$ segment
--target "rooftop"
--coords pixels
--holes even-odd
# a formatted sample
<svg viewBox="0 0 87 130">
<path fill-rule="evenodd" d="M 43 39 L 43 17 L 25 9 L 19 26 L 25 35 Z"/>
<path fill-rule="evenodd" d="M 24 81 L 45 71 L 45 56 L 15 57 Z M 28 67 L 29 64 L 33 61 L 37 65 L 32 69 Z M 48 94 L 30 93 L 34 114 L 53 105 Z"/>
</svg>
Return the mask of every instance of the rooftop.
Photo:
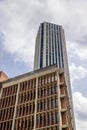
<svg viewBox="0 0 87 130">
<path fill-rule="evenodd" d="M 26 73 L 25 73 L 21 75 L 15 76 L 17 77 L 9 78 L 8 80 L 1 82 L 4 83 L 14 81 L 24 77 L 29 76 L 33 74 L 34 74 L 45 71 L 45 70 L 49 70 L 53 68 L 53 69 L 58 67 L 56 65 L 55 63 L 54 65 L 53 65 L 46 67 L 36 70 Z"/>
</svg>

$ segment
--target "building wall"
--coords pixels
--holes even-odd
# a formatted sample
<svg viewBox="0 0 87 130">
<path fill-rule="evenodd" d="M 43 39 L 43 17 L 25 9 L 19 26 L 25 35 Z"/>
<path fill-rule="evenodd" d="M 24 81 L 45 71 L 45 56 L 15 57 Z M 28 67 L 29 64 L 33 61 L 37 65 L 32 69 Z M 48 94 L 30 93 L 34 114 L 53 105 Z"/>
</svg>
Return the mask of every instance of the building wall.
<svg viewBox="0 0 87 130">
<path fill-rule="evenodd" d="M 0 93 L 1 94 L 2 83 L 1 82 L 2 82 L 8 79 L 8 76 L 2 71 L 0 71 Z"/>
<path fill-rule="evenodd" d="M 0 82 L 1 82 L 8 79 L 8 77 L 4 72 L 0 71 Z"/>
<path fill-rule="evenodd" d="M 67 87 L 65 83 L 64 72 L 64 70 L 63 69 L 59 69 L 56 67 L 49 67 L 51 68 L 42 69 L 38 71 L 31 73 L 28 75 L 20 76 L 16 78 L 13 78 L 13 79 L 6 82 L 3 82 L 1 91 L 0 104 L 0 130 L 73 130 L 72 123 L 72 116 L 70 110 L 68 98 Z"/>
</svg>

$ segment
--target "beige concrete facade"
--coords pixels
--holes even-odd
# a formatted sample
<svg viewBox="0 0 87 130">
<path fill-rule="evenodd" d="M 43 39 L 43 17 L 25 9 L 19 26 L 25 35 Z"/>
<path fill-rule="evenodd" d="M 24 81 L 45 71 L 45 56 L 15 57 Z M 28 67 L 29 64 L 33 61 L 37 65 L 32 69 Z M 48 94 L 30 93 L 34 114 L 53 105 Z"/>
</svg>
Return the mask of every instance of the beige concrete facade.
<svg viewBox="0 0 87 130">
<path fill-rule="evenodd" d="M 8 79 L 8 81 L 3 82 L 2 85 L 0 100 L 0 130 L 74 130 L 72 123 L 72 117 L 71 108 L 69 102 L 69 98 L 67 90 L 67 87 L 65 82 L 64 69 L 58 69 L 55 65 L 49 67 L 38 70 L 19 76 L 15 77 L 11 79 Z"/>
</svg>

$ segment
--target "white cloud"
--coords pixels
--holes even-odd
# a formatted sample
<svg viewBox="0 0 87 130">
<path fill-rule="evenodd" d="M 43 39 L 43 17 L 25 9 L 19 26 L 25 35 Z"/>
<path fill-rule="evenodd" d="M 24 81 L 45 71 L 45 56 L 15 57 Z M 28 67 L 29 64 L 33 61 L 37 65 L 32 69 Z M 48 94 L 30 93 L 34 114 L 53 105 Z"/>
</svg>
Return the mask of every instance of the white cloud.
<svg viewBox="0 0 87 130">
<path fill-rule="evenodd" d="M 73 95 L 74 102 L 74 106 L 75 112 L 76 122 L 77 130 L 86 130 L 87 126 L 87 98 L 83 96 L 80 92 L 75 92 Z"/>
<path fill-rule="evenodd" d="M 34 44 L 35 34 L 33 26 L 32 29 L 30 23 L 28 23 L 29 21 L 29 17 L 31 13 L 31 10 L 27 8 L 30 7 L 26 4 L 28 4 L 28 0 L 27 3 L 22 1 L 24 3 L 21 3 L 21 1 L 14 1 L 16 2 L 12 1 L 12 3 L 10 0 L 5 3 L 3 1 L 3 4 L 1 6 L 0 12 L 1 11 L 3 15 L 1 21 L 0 20 L 1 26 L 0 25 L 1 33 L 2 33 L 4 37 L 4 41 L 3 43 L 5 51 L 9 52 L 10 54 L 14 56 L 15 62 L 16 60 L 24 62 L 29 65 L 32 66 L 33 62 L 34 52 Z M 32 7 L 32 4 L 31 5 Z"/>
<path fill-rule="evenodd" d="M 80 0 L 81 1 L 72 1 L 72 0 L 65 2 L 67 1 L 61 0 L 47 0 L 43 2 L 44 1 L 36 0 L 37 1 L 29 0 L 25 0 L 27 1 L 21 0 L 14 0 L 16 1 L 10 0 L 6 0 L 8 1 L 4 1 L 0 2 L 0 27 L 1 32 L 0 33 L 3 33 L 4 37 L 4 46 L 6 51 L 7 51 L 14 56 L 15 59 L 26 63 L 27 64 L 33 64 L 34 48 L 36 34 L 39 23 L 45 21 L 50 21 L 54 22 L 58 24 L 62 24 L 64 26 L 65 30 L 67 33 L 67 39 L 72 40 L 79 40 L 83 38 L 87 31 L 86 26 L 87 19 L 86 14 L 86 6 L 87 2 L 85 0 L 84 2 Z M 87 57 L 84 55 L 87 55 L 87 53 L 86 49 L 82 48 L 78 47 L 77 42 L 75 46 L 79 48 L 79 52 L 78 50 L 75 50 L 76 55 L 77 55 L 83 59 L 87 59 Z M 83 50 L 84 49 L 84 52 L 83 54 Z M 26 52 L 25 50 L 26 47 Z"/>
<path fill-rule="evenodd" d="M 72 58 L 72 57 L 75 58 L 77 57 L 78 58 L 82 61 L 86 61 L 85 60 L 87 61 L 87 46 L 85 45 L 83 44 L 85 43 L 79 44 L 75 42 L 72 42 L 68 41 L 67 44 L 69 56 Z"/>
<path fill-rule="evenodd" d="M 85 78 L 87 75 L 87 68 L 83 68 L 85 67 L 78 65 L 80 66 L 76 66 L 73 62 L 70 66 L 70 71 L 71 79 L 72 83 L 76 81 L 74 80 L 79 80 Z"/>
</svg>

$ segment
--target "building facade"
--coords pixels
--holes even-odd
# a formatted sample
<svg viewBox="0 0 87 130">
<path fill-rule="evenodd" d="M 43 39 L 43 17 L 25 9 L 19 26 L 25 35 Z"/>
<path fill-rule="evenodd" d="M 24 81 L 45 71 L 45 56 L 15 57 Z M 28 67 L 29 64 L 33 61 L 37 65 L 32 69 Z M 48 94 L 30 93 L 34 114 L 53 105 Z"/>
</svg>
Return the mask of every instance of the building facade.
<svg viewBox="0 0 87 130">
<path fill-rule="evenodd" d="M 63 68 L 64 66 L 64 60 L 65 56 L 63 52 L 63 47 L 64 49 L 63 45 L 64 39 L 63 41 L 64 37 L 64 30 L 61 28 L 63 27 L 58 25 L 45 22 L 43 23 L 41 23 L 37 34 L 36 41 L 35 53 L 34 64 L 34 69 L 37 69 L 48 66 L 55 64 L 57 64 L 58 68 Z"/>
<path fill-rule="evenodd" d="M 2 87 L 0 97 L 0 130 L 74 130 L 72 123 L 72 115 L 70 111 L 70 106 L 68 98 L 67 87 L 65 82 L 64 69 L 62 68 L 59 69 L 55 64 L 54 66 L 52 66 L 40 69 L 26 74 L 15 77 L 4 82 L 2 82 Z"/>
</svg>

